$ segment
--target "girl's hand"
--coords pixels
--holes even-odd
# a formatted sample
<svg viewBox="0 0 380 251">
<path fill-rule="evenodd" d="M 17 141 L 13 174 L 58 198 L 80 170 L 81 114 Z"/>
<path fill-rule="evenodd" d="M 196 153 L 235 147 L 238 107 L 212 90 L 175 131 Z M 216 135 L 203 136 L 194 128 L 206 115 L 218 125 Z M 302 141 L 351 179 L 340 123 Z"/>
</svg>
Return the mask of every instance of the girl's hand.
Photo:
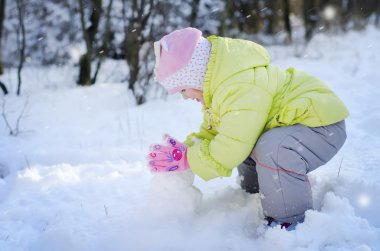
<svg viewBox="0 0 380 251">
<path fill-rule="evenodd" d="M 188 170 L 190 165 L 188 165 L 186 153 L 187 153 L 187 146 L 166 134 L 164 138 L 165 145 L 155 144 L 150 146 L 150 154 L 148 155 L 149 167 L 152 172 L 166 172 Z"/>
</svg>

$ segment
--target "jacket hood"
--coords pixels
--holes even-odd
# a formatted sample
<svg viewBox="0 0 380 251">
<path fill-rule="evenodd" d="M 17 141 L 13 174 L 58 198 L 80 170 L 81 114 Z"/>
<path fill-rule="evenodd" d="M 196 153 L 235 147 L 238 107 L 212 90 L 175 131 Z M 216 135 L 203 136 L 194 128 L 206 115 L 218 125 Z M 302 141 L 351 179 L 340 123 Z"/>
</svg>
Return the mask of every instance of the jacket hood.
<svg viewBox="0 0 380 251">
<path fill-rule="evenodd" d="M 251 41 L 236 39 L 213 36 L 208 37 L 208 39 L 211 43 L 211 52 L 204 83 L 204 95 L 206 104 L 209 104 L 212 94 L 215 90 L 222 82 L 236 74 L 245 70 L 261 66 L 267 66 L 270 62 L 270 58 L 266 49 L 260 45 Z"/>
</svg>

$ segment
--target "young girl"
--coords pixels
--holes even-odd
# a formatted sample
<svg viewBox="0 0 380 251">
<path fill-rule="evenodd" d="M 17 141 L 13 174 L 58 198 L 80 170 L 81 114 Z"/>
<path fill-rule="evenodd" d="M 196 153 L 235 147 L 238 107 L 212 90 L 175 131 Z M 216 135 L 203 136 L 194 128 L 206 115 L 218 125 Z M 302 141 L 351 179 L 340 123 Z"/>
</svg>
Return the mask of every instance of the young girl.
<svg viewBox="0 0 380 251">
<path fill-rule="evenodd" d="M 149 166 L 154 171 L 179 171 L 188 169 L 206 181 L 218 177 L 230 176 L 233 168 L 237 166 L 242 188 L 249 193 L 260 193 L 263 211 L 270 226 L 273 222 L 286 227 L 303 221 L 306 210 L 313 208 L 311 190 L 307 174 L 328 162 L 342 146 L 346 138 L 345 124 L 344 120 L 348 115 L 348 110 L 339 98 L 320 80 L 304 72 L 291 68 L 284 70 L 270 64 L 269 55 L 263 47 L 250 41 L 213 36 L 204 39 L 200 30 L 190 27 L 170 33 L 154 44 L 156 59 L 155 75 L 157 80 L 170 94 L 180 92 L 185 99 L 195 99 L 203 104 L 204 121 L 197 133 L 191 133 L 183 144 L 166 135 L 166 145 L 154 145 L 151 149 Z"/>
</svg>

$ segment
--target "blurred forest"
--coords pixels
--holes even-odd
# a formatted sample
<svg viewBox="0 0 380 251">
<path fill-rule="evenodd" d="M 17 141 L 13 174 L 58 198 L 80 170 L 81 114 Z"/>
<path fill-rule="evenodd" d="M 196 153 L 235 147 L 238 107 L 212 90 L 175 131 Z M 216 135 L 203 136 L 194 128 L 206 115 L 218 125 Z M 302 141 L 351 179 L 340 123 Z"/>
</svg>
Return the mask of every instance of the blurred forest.
<svg viewBox="0 0 380 251">
<path fill-rule="evenodd" d="M 276 44 L 308 43 L 316 32 L 342 33 L 351 30 L 363 30 L 369 23 L 380 27 L 380 0 L 374 0 L 220 0 L 59 0 L 0 0 L 0 74 L 12 68 L 17 68 L 18 80 L 17 94 L 21 94 L 22 68 L 29 65 L 38 66 L 73 64 L 77 73 L 77 84 L 85 86 L 95 84 L 97 80 L 97 75 L 105 59 L 122 60 L 126 61 L 126 68 L 119 70 L 125 72 L 125 81 L 139 104 L 145 103 L 147 91 L 153 82 L 154 56 L 152 42 L 158 40 L 161 36 L 178 28 L 190 26 L 198 28 L 204 32 L 204 37 L 212 34 L 249 39 L 265 45 Z M 1 89 L 6 93 L 6 86 L 0 82 Z"/>
</svg>

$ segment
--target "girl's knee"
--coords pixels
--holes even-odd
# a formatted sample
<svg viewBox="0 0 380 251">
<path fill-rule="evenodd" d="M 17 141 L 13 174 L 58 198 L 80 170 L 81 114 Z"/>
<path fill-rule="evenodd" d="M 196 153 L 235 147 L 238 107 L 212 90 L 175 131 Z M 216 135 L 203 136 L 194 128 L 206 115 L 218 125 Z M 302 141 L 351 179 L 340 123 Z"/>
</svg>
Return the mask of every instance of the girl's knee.
<svg viewBox="0 0 380 251">
<path fill-rule="evenodd" d="M 268 133 L 265 133 L 260 137 L 255 146 L 251 154 L 251 155 L 254 160 L 264 164 L 269 164 L 273 158 L 275 156 L 279 146 L 280 142 L 277 137 L 272 137 L 272 135 Z"/>
<path fill-rule="evenodd" d="M 294 140 L 290 135 L 280 140 L 265 140 L 265 138 L 258 143 L 254 149 L 252 154 L 258 165 L 262 168 L 266 169 L 265 171 L 277 171 L 284 172 L 292 176 L 296 174 L 297 178 L 300 174 L 302 176 L 306 175 L 308 168 L 308 164 L 305 158 L 303 158 L 299 151 L 302 152 L 301 146 L 297 146 L 296 142 L 293 142 L 294 147 L 288 147 L 287 144 L 281 144 L 285 141 Z M 258 172 L 265 172 L 262 170 L 258 170 Z"/>
</svg>

